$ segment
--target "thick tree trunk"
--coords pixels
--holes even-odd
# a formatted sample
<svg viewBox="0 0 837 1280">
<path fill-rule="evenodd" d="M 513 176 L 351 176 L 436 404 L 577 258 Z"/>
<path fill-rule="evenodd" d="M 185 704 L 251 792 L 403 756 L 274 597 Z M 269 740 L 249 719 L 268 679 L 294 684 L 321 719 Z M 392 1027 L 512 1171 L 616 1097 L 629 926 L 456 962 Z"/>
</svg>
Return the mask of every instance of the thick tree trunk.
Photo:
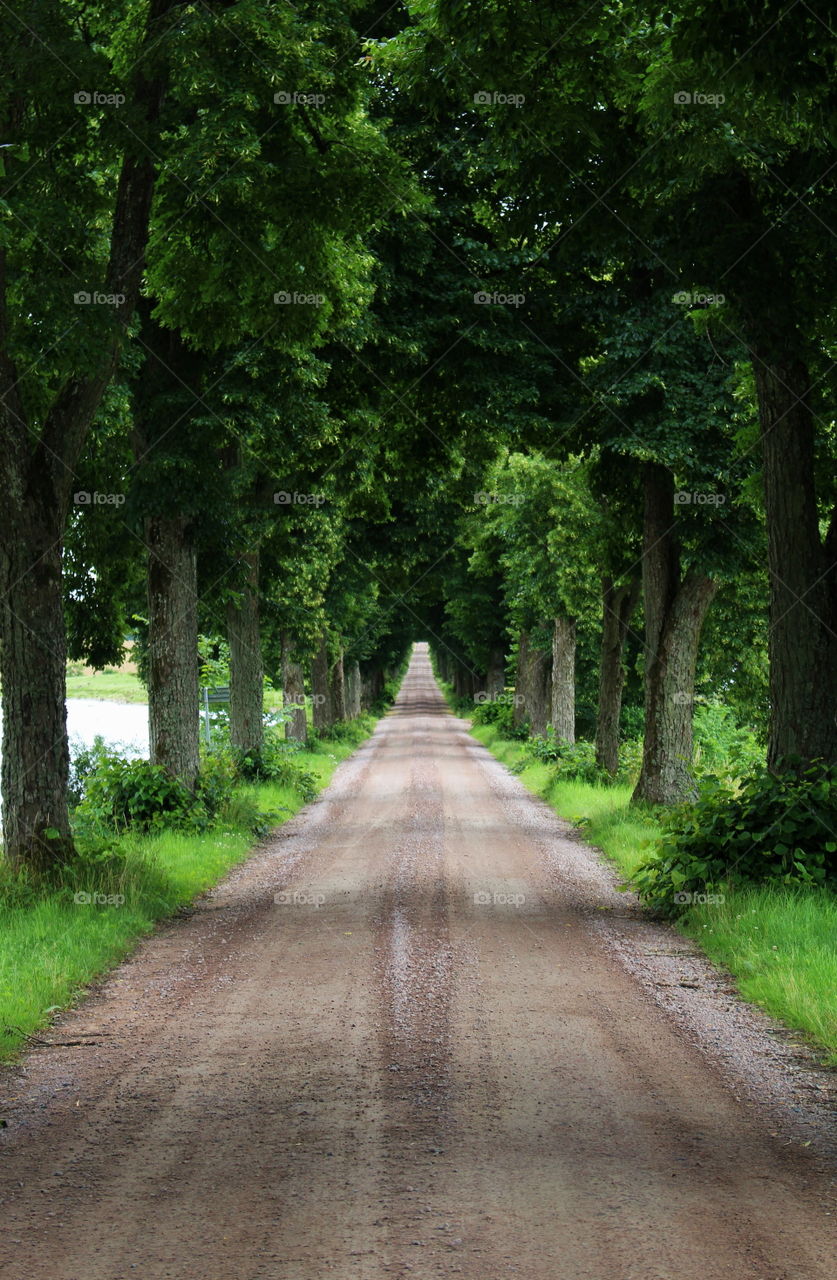
<svg viewBox="0 0 837 1280">
<path fill-rule="evenodd" d="M 498 648 L 490 651 L 485 683 L 486 698 L 493 701 L 499 698 L 505 691 L 505 655 L 503 650 Z"/>
<path fill-rule="evenodd" d="M 199 769 L 199 681 L 196 555 L 185 516 L 159 517 L 147 518 L 149 638 L 148 675 L 150 758 L 193 789 Z"/>
<path fill-rule="evenodd" d="M 673 804 L 695 793 L 692 771 L 692 706 L 699 639 L 706 613 L 716 592 L 716 584 L 706 576 L 691 573 L 681 584 L 677 541 L 675 531 L 673 474 L 657 463 L 645 463 L 645 504 L 643 562 L 643 582 L 646 631 L 645 664 L 645 730 L 642 769 L 632 799 L 658 804 Z"/>
<path fill-rule="evenodd" d="M 73 856 L 67 804 L 69 757 L 66 729 L 65 684 L 66 663 L 61 577 L 60 523 L 52 510 L 40 508 L 33 502 L 12 539 L 3 543 L 0 559 L 0 667 L 3 723 L 2 760 L 3 832 L 6 857 L 14 867 L 27 866 L 39 873 Z"/>
<path fill-rule="evenodd" d="M 619 734 L 622 698 L 625 676 L 623 661 L 624 649 L 631 618 L 638 602 L 641 578 L 635 577 L 616 588 L 611 578 L 605 577 L 602 583 L 603 610 L 598 709 L 596 733 L 596 762 L 599 767 L 613 777 L 617 773 L 619 764 Z"/>
<path fill-rule="evenodd" d="M 244 752 L 259 753 L 263 746 L 263 693 L 264 681 L 259 618 L 259 552 L 254 550 L 241 558 L 245 578 L 237 601 L 230 600 L 227 605 L 227 633 L 230 650 L 230 736 L 232 744 Z"/>
<path fill-rule="evenodd" d="M 792 756 L 807 762 L 820 757 L 831 763 L 837 761 L 837 511 L 824 546 L 820 534 L 814 475 L 814 424 L 809 404 L 809 376 L 804 364 L 773 351 L 758 348 L 752 351 L 760 414 L 771 598 L 769 639 L 771 716 L 768 762 L 773 769 Z"/>
<path fill-rule="evenodd" d="M 332 714 L 335 722 L 348 719 L 346 701 L 345 676 L 343 656 L 343 651 L 341 646 L 337 659 L 331 666 L 329 672 L 329 689 Z"/>
<path fill-rule="evenodd" d="M 521 632 L 518 639 L 518 645 L 515 669 L 515 683 L 514 704 L 512 720 L 515 728 L 522 728 L 527 718 L 527 684 L 529 669 L 529 636 L 527 632 Z"/>
<path fill-rule="evenodd" d="M 477 680 L 474 673 L 461 662 L 457 662 L 453 676 L 453 689 L 456 696 L 463 698 L 474 698 L 477 688 Z"/>
<path fill-rule="evenodd" d="M 0 591 L 0 668 L 4 719 L 2 776 L 4 853 L 13 866 L 30 866 L 39 872 L 66 861 L 74 853 L 68 818 L 68 751 L 65 703 L 66 644 L 61 572 L 61 545 L 78 461 L 92 422 L 115 371 L 140 290 L 155 176 L 153 139 L 165 88 L 165 66 L 159 50 L 160 26 L 175 0 L 152 0 L 146 17 L 145 46 L 134 63 L 129 85 L 134 116 L 136 145 L 128 142 L 116 189 L 104 291 L 123 299 L 113 311 L 113 327 L 87 343 L 97 356 L 89 375 L 72 375 L 57 390 L 38 431 L 29 420 L 19 390 L 24 375 L 8 342 L 6 254 L 0 249 L 0 490 L 4 494 L 0 515 Z M 158 47 L 155 74 L 148 73 L 143 52 Z M 58 287 L 72 291 L 78 282 L 65 274 Z"/>
<path fill-rule="evenodd" d="M 528 722 L 530 736 L 546 734 L 551 708 L 551 678 L 552 655 L 547 651 L 533 648 L 529 632 L 521 632 L 518 645 L 513 722 L 516 728 Z"/>
<path fill-rule="evenodd" d="M 575 742 L 575 677 L 576 621 L 556 616 L 554 621 L 552 659 L 551 698 L 551 724 L 556 739 L 570 743 Z"/>
<path fill-rule="evenodd" d="M 329 677 L 329 662 L 327 637 L 323 635 L 320 639 L 317 651 L 313 659 L 311 677 L 313 712 L 313 725 L 315 730 L 327 730 L 334 722 L 331 700 L 331 689 Z"/>
<path fill-rule="evenodd" d="M 361 678 L 362 706 L 365 711 L 373 709 L 382 695 L 384 687 L 384 676 L 381 668 L 374 666 L 363 672 Z"/>
<path fill-rule="evenodd" d="M 348 719 L 354 719 L 360 716 L 362 710 L 361 697 L 361 675 L 358 660 L 353 658 L 345 664 L 345 687 L 346 715 Z"/>
<path fill-rule="evenodd" d="M 552 656 L 551 652 L 530 647 L 528 654 L 526 688 L 526 710 L 528 714 L 530 736 L 542 736 L 547 732 L 552 702 L 551 692 L 552 674 Z"/>
<path fill-rule="evenodd" d="M 288 632 L 282 632 L 282 658 L 283 704 L 284 708 L 294 708 L 285 724 L 285 736 L 287 740 L 307 741 L 307 720 L 305 710 L 304 678 L 302 665 L 293 659 L 293 648 Z"/>
</svg>

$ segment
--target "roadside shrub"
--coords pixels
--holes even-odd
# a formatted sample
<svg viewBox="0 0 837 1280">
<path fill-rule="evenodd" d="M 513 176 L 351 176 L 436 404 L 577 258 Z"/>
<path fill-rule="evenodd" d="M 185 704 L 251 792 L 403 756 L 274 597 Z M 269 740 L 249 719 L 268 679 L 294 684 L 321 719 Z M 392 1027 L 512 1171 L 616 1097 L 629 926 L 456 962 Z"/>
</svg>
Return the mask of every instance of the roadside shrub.
<svg viewBox="0 0 837 1280">
<path fill-rule="evenodd" d="M 83 831 L 98 826 L 118 831 L 133 827 L 145 831 L 165 827 L 189 825 L 205 825 L 207 816 L 205 807 L 178 779 L 174 778 L 162 767 L 142 759 L 128 760 L 116 754 L 105 753 L 86 781 L 84 799 L 75 812 L 77 820 Z"/>
<path fill-rule="evenodd" d="M 231 753 L 222 750 L 205 752 L 202 756 L 199 775 L 195 790 L 195 800 L 205 813 L 208 819 L 212 820 L 221 808 L 233 795 L 239 776 L 236 762 Z"/>
<path fill-rule="evenodd" d="M 605 776 L 596 764 L 594 743 L 583 739 L 570 743 L 556 738 L 551 728 L 545 736 L 539 736 L 530 740 L 527 750 L 529 755 L 533 758 L 553 766 L 555 778 L 564 781 L 576 780 L 591 783 L 601 782 Z"/>
<path fill-rule="evenodd" d="M 837 766 L 825 767 L 819 762 L 799 773 L 791 768 L 776 776 L 762 766 L 739 784 L 725 783 L 712 776 L 702 779 L 699 798 L 676 808 L 664 818 L 664 834 L 653 856 L 640 865 L 631 884 L 649 905 L 664 915 L 680 915 L 694 898 L 723 891 L 725 887 L 746 884 L 802 885 L 819 887 L 837 883 Z"/>
<path fill-rule="evenodd" d="M 483 701 L 476 705 L 471 713 L 472 723 L 476 725 L 494 725 L 502 738 L 521 740 L 528 738 L 528 722 L 515 726 L 514 721 L 514 707 L 513 702 L 504 698 L 500 699 Z"/>
<path fill-rule="evenodd" d="M 83 745 L 71 750 L 68 790 L 69 803 L 72 810 L 84 800 L 87 782 L 99 766 L 110 754 L 103 738 L 97 734 L 89 748 Z"/>
</svg>

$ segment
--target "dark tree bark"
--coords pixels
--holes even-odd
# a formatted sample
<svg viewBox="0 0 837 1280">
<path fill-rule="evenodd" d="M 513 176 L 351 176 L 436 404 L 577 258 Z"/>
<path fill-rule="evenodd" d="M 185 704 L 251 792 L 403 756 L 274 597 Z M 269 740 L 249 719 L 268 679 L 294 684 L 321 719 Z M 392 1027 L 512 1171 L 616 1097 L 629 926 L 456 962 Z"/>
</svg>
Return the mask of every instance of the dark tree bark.
<svg viewBox="0 0 837 1280">
<path fill-rule="evenodd" d="M 62 543 L 78 460 L 95 415 L 116 368 L 141 285 L 155 175 L 152 147 L 140 138 L 123 159 L 117 186 L 104 292 L 121 296 L 107 340 L 100 343 L 98 364 L 88 376 L 71 376 L 58 390 L 39 430 L 29 421 L 18 391 L 22 375 L 8 346 L 6 253 L 0 250 L 0 486 L 4 495 L 0 515 L 0 585 L 4 593 L 0 613 L 0 677 L 2 681 L 3 747 L 2 773 L 4 852 L 11 864 L 43 871 L 72 857 L 67 794 L 69 752 L 66 734 L 66 641 L 61 572 Z M 141 128 L 154 138 L 167 79 L 160 58 L 160 26 L 175 0 L 152 0 L 146 21 L 145 50 L 157 49 L 157 66 L 153 72 L 138 59 L 130 90 L 135 111 L 133 135 Z"/>
<path fill-rule="evenodd" d="M 149 627 L 148 679 L 150 752 L 151 762 L 160 765 L 190 788 L 194 787 L 199 768 L 199 682 L 196 554 L 186 517 L 150 517 L 146 522 L 146 541 L 148 548 L 148 597 Z"/>
<path fill-rule="evenodd" d="M 576 621 L 557 616 L 554 620 L 552 657 L 551 692 L 551 723 L 556 739 L 571 743 L 575 742 L 575 677 Z"/>
<path fill-rule="evenodd" d="M 494 649 L 490 651 L 485 683 L 485 689 L 486 697 L 490 700 L 496 700 L 505 692 L 505 655 L 502 649 Z"/>
<path fill-rule="evenodd" d="M 2 629 L 1 659 L 3 708 L 2 775 L 4 843 L 7 858 L 15 868 L 25 865 L 40 873 L 73 856 L 67 802 L 69 755 L 66 728 L 65 685 L 66 670 L 61 583 L 61 549 L 47 495 L 42 509 L 35 494 L 23 508 L 28 526 L 17 529 L 15 539 L 3 541 L 0 558 L 0 625 Z M 37 547 L 41 551 L 35 560 L 31 559 Z"/>
<path fill-rule="evenodd" d="M 362 671 L 361 678 L 362 705 L 364 711 L 372 710 L 377 704 L 383 693 L 385 681 L 383 670 L 376 665 Z"/>
<path fill-rule="evenodd" d="M 817 758 L 837 762 L 837 510 L 833 513 L 827 538 L 821 539 L 815 486 L 814 423 L 809 404 L 809 378 L 806 366 L 771 346 L 752 351 L 760 415 L 771 599 L 769 641 L 771 713 L 768 762 L 773 769 L 792 756 L 806 763 Z"/>
<path fill-rule="evenodd" d="M 645 463 L 644 482 L 643 588 L 646 632 L 645 659 L 645 729 L 643 762 L 632 800 L 671 805 L 695 793 L 692 771 L 692 714 L 695 672 L 700 635 L 706 614 L 716 591 L 716 584 L 704 575 L 691 573 L 681 582 L 678 545 L 675 529 L 673 473 L 667 468 L 655 463 Z"/>
<path fill-rule="evenodd" d="M 354 719 L 360 716 L 362 710 L 361 697 L 361 676 L 359 664 L 356 658 L 351 658 L 345 664 L 345 687 L 346 715 L 348 719 Z"/>
<path fill-rule="evenodd" d="M 334 717 L 331 698 L 330 669 L 327 638 L 324 634 L 320 639 L 312 664 L 311 680 L 313 709 L 313 725 L 315 730 L 327 730 L 334 724 Z"/>
<path fill-rule="evenodd" d="M 259 552 L 253 551 L 241 557 L 244 581 L 237 600 L 229 600 L 227 604 L 227 634 L 230 651 L 230 736 L 232 744 L 244 752 L 259 753 L 263 747 L 263 702 L 264 674 L 261 647 L 259 611 Z"/>
<path fill-rule="evenodd" d="M 523 630 L 519 635 L 515 671 L 515 685 L 514 704 L 512 720 L 515 728 L 522 728 L 527 718 L 527 685 L 529 665 L 529 634 Z"/>
<path fill-rule="evenodd" d="M 340 721 L 345 721 L 348 717 L 346 701 L 345 676 L 342 646 L 336 660 L 329 668 L 329 689 L 332 714 L 335 722 Z"/>
<path fill-rule="evenodd" d="M 307 720 L 305 710 L 304 678 L 302 665 L 294 660 L 292 643 L 288 633 L 283 631 L 282 645 L 283 704 L 285 708 L 293 707 L 294 709 L 285 724 L 285 736 L 287 740 L 307 741 Z"/>
<path fill-rule="evenodd" d="M 518 646 L 513 724 L 518 727 L 528 721 L 530 736 L 545 735 L 551 711 L 551 678 L 552 656 L 550 652 L 533 647 L 529 632 L 521 632 Z"/>
<path fill-rule="evenodd" d="M 596 733 L 596 762 L 599 767 L 613 777 L 617 773 L 619 762 L 619 732 L 625 672 L 623 662 L 624 650 L 631 619 L 639 599 L 641 578 L 634 576 L 616 588 L 610 576 L 602 579 L 603 610 L 598 709 Z"/>
</svg>

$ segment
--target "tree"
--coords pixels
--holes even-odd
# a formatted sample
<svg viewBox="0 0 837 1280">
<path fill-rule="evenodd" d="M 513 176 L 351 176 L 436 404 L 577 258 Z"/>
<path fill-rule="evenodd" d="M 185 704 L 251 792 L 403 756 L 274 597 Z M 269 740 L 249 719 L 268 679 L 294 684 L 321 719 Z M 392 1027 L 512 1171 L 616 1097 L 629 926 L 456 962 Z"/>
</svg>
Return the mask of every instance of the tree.
<svg viewBox="0 0 837 1280">
<path fill-rule="evenodd" d="M 151 0 L 141 27 L 131 5 L 109 15 L 102 6 L 90 9 L 93 45 L 89 45 L 66 5 L 44 4 L 21 19 L 7 7 L 1 20 L 4 47 L 7 51 L 0 109 L 8 167 L 0 195 L 14 221 L 0 248 L 0 470 L 5 497 L 0 522 L 0 674 L 3 704 L 2 780 L 4 848 L 10 862 L 46 871 L 74 854 L 67 807 L 68 753 L 64 702 L 66 650 L 62 592 L 62 543 L 83 445 L 115 370 L 140 289 L 156 173 L 154 157 L 166 84 L 171 12 L 177 0 Z M 98 106 L 76 78 L 79 72 L 107 99 L 109 89 L 120 92 L 128 125 L 117 138 L 113 106 Z M 115 80 L 123 66 L 131 67 L 122 83 Z"/>
</svg>

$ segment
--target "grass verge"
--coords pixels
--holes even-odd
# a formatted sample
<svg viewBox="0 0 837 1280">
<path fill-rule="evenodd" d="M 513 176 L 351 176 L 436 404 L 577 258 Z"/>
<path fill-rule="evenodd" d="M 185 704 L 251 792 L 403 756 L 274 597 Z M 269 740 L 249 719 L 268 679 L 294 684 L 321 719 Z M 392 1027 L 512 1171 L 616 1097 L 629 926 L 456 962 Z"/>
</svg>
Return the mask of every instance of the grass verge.
<svg viewBox="0 0 837 1280">
<path fill-rule="evenodd" d="M 48 1024 L 53 1013 L 72 1003 L 92 980 L 106 972 L 133 950 L 139 938 L 153 931 L 155 924 L 216 883 L 229 869 L 246 858 L 256 842 L 249 825 L 235 824 L 236 803 L 231 804 L 226 824 L 203 834 L 169 831 L 147 836 L 128 834 L 118 840 L 118 858 L 107 863 L 84 862 L 51 888 L 37 888 L 0 867 L 0 1060 L 14 1055 L 32 1034 Z M 314 739 L 311 750 L 303 750 L 294 759 L 317 778 L 320 790 L 327 784 L 338 764 L 371 732 L 375 718 L 369 716 L 340 728 L 341 736 L 335 740 Z M 267 782 L 240 788 L 236 795 L 242 815 L 252 816 L 252 800 L 264 813 L 279 814 L 279 824 L 291 818 L 306 803 L 294 789 Z"/>
<path fill-rule="evenodd" d="M 710 960 L 728 970 L 740 995 L 792 1029 L 823 1055 L 823 1065 L 837 1066 L 837 896 L 826 889 L 799 890 L 754 886 L 729 892 L 721 904 L 691 905 L 675 926 L 702 948 Z M 556 780 L 551 766 L 528 760 L 524 742 L 502 738 L 494 725 L 473 726 L 471 732 L 534 793 L 547 801 L 560 816 L 578 825 L 586 841 L 600 849 L 629 883 L 635 868 L 652 852 L 661 827 L 653 811 L 630 805 L 630 786 L 598 786 L 583 782 Z"/>
</svg>

